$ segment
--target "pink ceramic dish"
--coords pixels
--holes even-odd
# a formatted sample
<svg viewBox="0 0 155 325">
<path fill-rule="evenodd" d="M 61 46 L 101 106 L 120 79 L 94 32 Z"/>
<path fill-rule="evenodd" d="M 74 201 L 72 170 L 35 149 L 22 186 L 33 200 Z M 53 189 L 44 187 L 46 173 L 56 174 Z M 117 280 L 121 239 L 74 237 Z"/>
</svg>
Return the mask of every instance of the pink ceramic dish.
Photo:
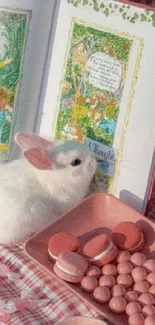
<svg viewBox="0 0 155 325">
<path fill-rule="evenodd" d="M 133 221 L 139 225 L 143 231 L 146 240 L 146 244 L 143 251 L 147 258 L 155 258 L 155 224 L 113 196 L 105 193 L 98 193 L 100 194 L 95 194 L 89 197 L 63 216 L 59 218 L 41 232 L 32 237 L 27 243 L 25 248 L 27 253 L 32 259 L 46 270 L 53 277 L 56 277 L 60 282 L 62 284 L 66 286 L 77 295 L 85 301 L 90 304 L 92 308 L 96 310 L 114 324 L 124 325 L 128 325 L 128 319 L 125 314 L 119 315 L 114 314 L 109 308 L 107 304 L 102 305 L 93 299 L 92 295 L 83 291 L 80 285 L 72 285 L 60 279 L 54 274 L 53 269 L 54 265 L 49 258 L 47 247 L 49 238 L 58 232 L 64 231 L 71 233 L 77 237 L 82 247 L 86 242 L 97 234 L 105 233 L 110 234 L 111 229 L 113 229 L 115 225 L 125 220 L 129 221 Z M 54 281 L 52 277 L 51 281 Z"/>
<path fill-rule="evenodd" d="M 67 318 L 55 324 L 56 325 L 82 325 L 80 324 L 85 325 L 110 325 L 107 322 L 103 321 L 93 318 L 84 317 L 76 316 L 78 317 Z"/>
</svg>

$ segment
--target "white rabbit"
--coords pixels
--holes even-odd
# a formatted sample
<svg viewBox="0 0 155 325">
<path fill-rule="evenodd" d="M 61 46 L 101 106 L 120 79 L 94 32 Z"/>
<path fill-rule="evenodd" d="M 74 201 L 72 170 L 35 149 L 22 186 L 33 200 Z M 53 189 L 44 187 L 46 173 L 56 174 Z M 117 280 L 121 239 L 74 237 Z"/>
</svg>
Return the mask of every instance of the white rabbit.
<svg viewBox="0 0 155 325">
<path fill-rule="evenodd" d="M 57 217 L 64 213 L 75 205 L 85 197 L 87 193 L 89 185 L 95 173 L 96 167 L 96 160 L 93 152 L 91 152 L 89 147 L 76 141 L 59 141 L 51 142 L 31 133 L 25 132 L 16 133 L 15 140 L 23 151 L 23 157 L 0 167 L 0 244 L 8 245 L 13 244 L 36 232 L 40 231 Z"/>
</svg>

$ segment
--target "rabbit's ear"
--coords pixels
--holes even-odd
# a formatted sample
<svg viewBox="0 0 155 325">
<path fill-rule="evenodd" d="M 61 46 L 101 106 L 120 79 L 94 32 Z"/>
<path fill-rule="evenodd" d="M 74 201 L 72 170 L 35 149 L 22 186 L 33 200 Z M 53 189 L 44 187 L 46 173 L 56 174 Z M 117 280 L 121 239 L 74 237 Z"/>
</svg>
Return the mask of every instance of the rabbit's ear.
<svg viewBox="0 0 155 325">
<path fill-rule="evenodd" d="M 15 135 L 15 140 L 19 147 L 23 150 L 27 150 L 31 148 L 36 148 L 36 147 L 45 149 L 45 150 L 52 146 L 52 142 L 45 139 L 35 134 L 28 132 L 20 132 Z"/>
<path fill-rule="evenodd" d="M 23 156 L 29 161 L 29 163 L 36 167 L 38 169 L 43 170 L 47 170 L 52 169 L 52 164 L 51 159 L 52 158 L 48 157 L 48 153 L 46 151 L 39 148 L 32 148 L 34 149 L 30 149 L 23 152 Z"/>
</svg>

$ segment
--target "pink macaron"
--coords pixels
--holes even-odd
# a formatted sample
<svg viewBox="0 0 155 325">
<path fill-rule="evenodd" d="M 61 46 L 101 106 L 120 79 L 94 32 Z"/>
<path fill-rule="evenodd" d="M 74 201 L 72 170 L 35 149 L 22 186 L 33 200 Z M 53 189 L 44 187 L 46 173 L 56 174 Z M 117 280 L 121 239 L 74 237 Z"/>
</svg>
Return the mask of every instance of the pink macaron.
<svg viewBox="0 0 155 325">
<path fill-rule="evenodd" d="M 114 243 L 113 243 L 108 235 L 104 234 L 100 234 L 89 240 L 84 246 L 82 250 L 82 254 L 87 258 L 90 263 L 99 266 L 103 266 L 107 264 L 108 264 L 115 259 L 118 253 L 118 250 Z"/>
<path fill-rule="evenodd" d="M 57 260 L 58 256 L 61 252 L 74 252 L 78 253 L 80 245 L 77 238 L 73 235 L 68 233 L 63 232 L 59 232 L 52 236 L 48 242 L 48 252 L 50 257 L 54 262 Z"/>
<path fill-rule="evenodd" d="M 58 257 L 53 269 L 56 275 L 62 279 L 68 282 L 75 283 L 80 283 L 84 277 L 86 271 L 88 267 L 88 264 L 84 258 L 78 254 L 73 252 L 62 252 Z"/>
</svg>

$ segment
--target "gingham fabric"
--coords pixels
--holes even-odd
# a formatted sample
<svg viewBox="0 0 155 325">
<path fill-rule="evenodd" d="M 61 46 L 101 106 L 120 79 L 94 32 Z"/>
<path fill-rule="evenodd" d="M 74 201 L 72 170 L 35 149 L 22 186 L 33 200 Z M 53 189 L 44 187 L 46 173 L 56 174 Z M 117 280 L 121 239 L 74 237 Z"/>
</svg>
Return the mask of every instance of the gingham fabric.
<svg viewBox="0 0 155 325">
<path fill-rule="evenodd" d="M 10 248 L 7 248 L 0 246 L 0 325 L 8 324 L 9 325 L 46 325 L 55 324 L 60 320 L 66 318 L 79 315 L 94 317 L 102 319 L 92 308 L 77 297 L 69 290 L 55 279 L 51 277 L 26 256 L 22 245 Z M 22 305 L 22 300 L 26 301 L 26 305 Z M 104 324 L 110 324 L 108 321 Z M 17 309 L 15 302 L 17 303 Z"/>
<path fill-rule="evenodd" d="M 61 284 L 54 278 L 51 277 L 31 260 L 29 258 L 24 251 L 24 244 L 21 245 L 7 248 L 0 246 L 0 325 L 8 324 L 9 325 L 46 325 L 55 324 L 62 319 L 74 316 L 85 316 L 98 318 L 104 320 L 106 325 L 112 325 L 102 317 L 87 304 L 74 295 L 71 291 Z M 153 189 L 147 212 L 147 216 L 154 221 L 155 219 L 155 186 Z"/>
</svg>

